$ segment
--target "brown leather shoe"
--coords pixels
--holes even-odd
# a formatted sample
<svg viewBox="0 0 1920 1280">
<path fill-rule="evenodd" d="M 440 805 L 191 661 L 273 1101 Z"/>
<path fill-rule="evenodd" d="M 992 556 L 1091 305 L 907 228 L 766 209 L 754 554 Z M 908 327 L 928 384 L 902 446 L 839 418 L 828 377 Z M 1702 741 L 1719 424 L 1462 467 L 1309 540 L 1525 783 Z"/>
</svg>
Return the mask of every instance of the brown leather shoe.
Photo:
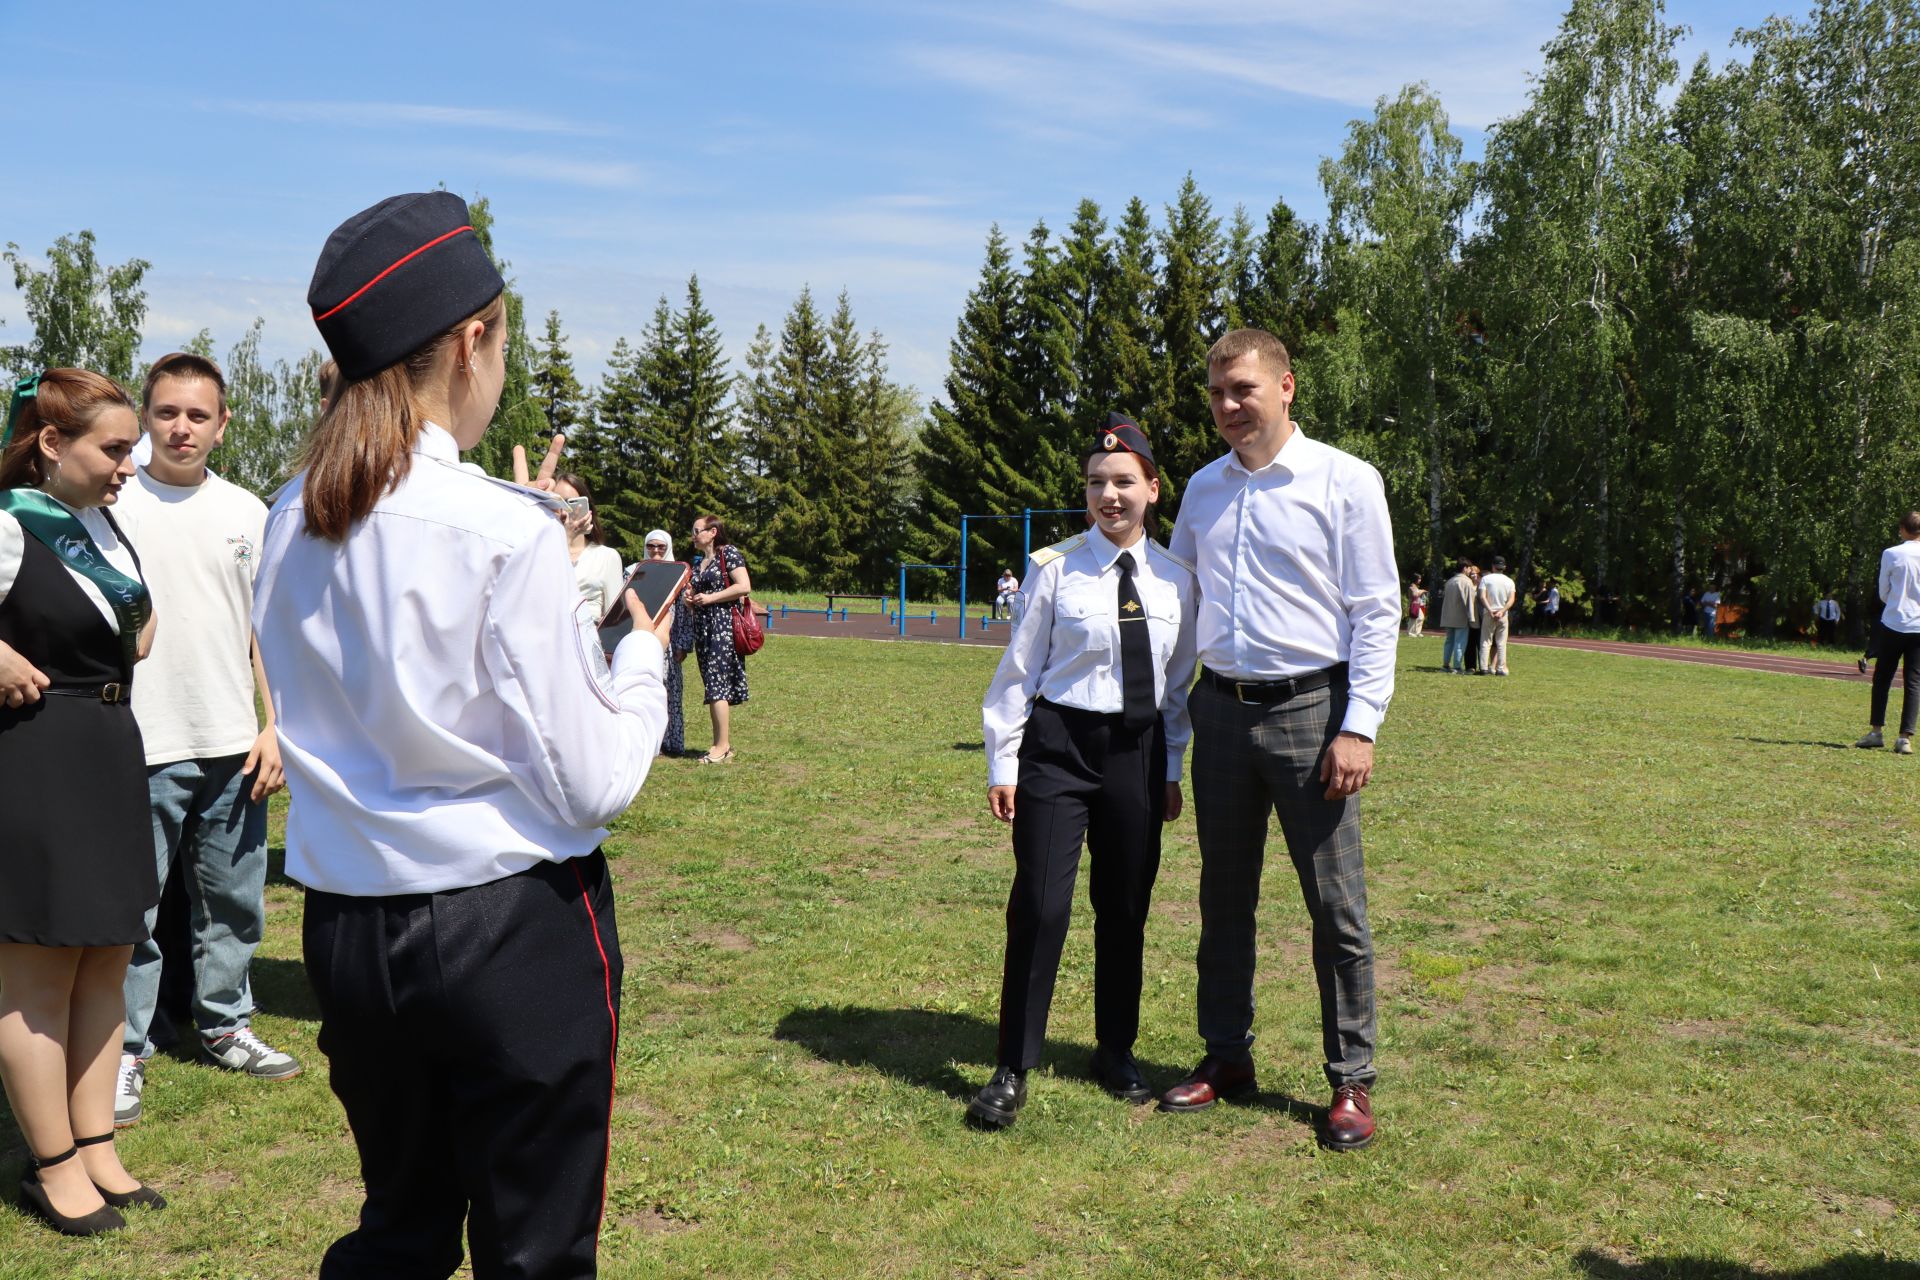
<svg viewBox="0 0 1920 1280">
<path fill-rule="evenodd" d="M 1251 1062 L 1229 1062 L 1208 1054 L 1189 1076 L 1165 1092 L 1159 1104 L 1161 1110 L 1177 1112 L 1194 1111 L 1211 1107 L 1216 1101 L 1245 1094 L 1256 1089 L 1255 1070 Z"/>
<path fill-rule="evenodd" d="M 1376 1134 L 1368 1088 L 1357 1083 L 1336 1088 L 1327 1118 L 1323 1145 L 1334 1151 L 1354 1151 L 1368 1146 Z"/>
</svg>

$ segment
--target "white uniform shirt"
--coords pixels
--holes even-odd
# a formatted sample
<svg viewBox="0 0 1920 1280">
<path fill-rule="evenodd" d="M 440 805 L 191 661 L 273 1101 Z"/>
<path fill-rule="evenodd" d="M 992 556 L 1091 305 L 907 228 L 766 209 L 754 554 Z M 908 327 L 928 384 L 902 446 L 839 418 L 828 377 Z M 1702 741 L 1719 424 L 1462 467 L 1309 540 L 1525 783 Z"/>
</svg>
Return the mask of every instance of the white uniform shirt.
<svg viewBox="0 0 1920 1280">
<path fill-rule="evenodd" d="M 459 464 L 453 438 L 429 423 L 418 440 L 408 475 L 338 544 L 304 533 L 304 476 L 287 487 L 269 514 L 255 597 L 254 626 L 272 687 L 291 803 L 286 833 L 288 875 L 318 890 L 364 896 L 438 891 L 496 881 L 544 861 L 588 854 L 635 796 L 657 752 L 666 722 L 662 651 L 650 633 L 634 632 L 619 644 L 609 673 L 589 609 L 582 607 L 561 525 L 537 498 Z"/>
<path fill-rule="evenodd" d="M 1878 584 L 1880 597 L 1884 602 L 1882 621 L 1885 626 L 1906 634 L 1920 633 L 1920 540 L 1901 542 L 1882 551 Z"/>
<path fill-rule="evenodd" d="M 1096 528 L 1034 554 L 1025 578 L 1029 600 L 989 687 L 983 706 L 983 725 L 990 786 L 1018 785 L 1018 752 L 1035 698 L 1089 711 L 1119 714 L 1124 704 L 1120 664 L 1117 548 Z M 1144 537 L 1129 549 L 1135 558 L 1134 584 L 1147 613 L 1157 702 L 1166 725 L 1167 781 L 1179 781 L 1183 755 L 1192 732 L 1186 706 L 1195 668 L 1194 620 L 1195 594 L 1192 572 L 1156 543 Z"/>
<path fill-rule="evenodd" d="M 251 654 L 251 604 L 267 509 L 255 495 L 209 471 L 199 485 L 184 487 L 161 483 L 141 467 L 123 488 L 114 514 L 136 549 L 150 549 L 144 565 L 156 612 L 162 616 L 149 657 L 141 664 L 139 689 L 133 703 L 149 766 L 248 753 L 259 735 Z"/>
<path fill-rule="evenodd" d="M 1389 516 L 1379 471 L 1360 459 L 1305 436 L 1297 427 L 1273 460 L 1256 472 L 1246 470 L 1232 451 L 1200 470 L 1187 485 L 1170 548 L 1175 557 L 1193 564 L 1200 594 L 1197 641 L 1200 661 L 1223 678 L 1269 683 L 1349 663 L 1349 703 L 1340 729 L 1374 739 L 1392 696 L 1401 604 Z"/>
</svg>

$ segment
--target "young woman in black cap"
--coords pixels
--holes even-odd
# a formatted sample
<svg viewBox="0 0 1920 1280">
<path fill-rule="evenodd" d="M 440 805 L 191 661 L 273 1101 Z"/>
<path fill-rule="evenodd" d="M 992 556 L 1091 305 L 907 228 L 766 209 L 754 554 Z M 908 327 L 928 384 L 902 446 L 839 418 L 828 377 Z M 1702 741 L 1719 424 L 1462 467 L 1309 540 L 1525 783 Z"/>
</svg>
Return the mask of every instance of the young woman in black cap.
<svg viewBox="0 0 1920 1280">
<path fill-rule="evenodd" d="M 488 478 L 457 460 L 488 428 L 504 382 L 504 286 L 457 197 L 441 192 L 394 197 L 346 221 L 326 242 L 307 299 L 344 382 L 311 434 L 300 473 L 269 514 L 255 599 L 254 622 L 273 691 L 291 802 L 286 834 L 287 874 L 307 886 L 304 955 L 323 1018 L 319 1041 L 358 1145 L 367 1192 L 358 1228 L 328 1249 L 321 1276 L 448 1276 L 460 1262 L 463 1224 L 477 1275 L 593 1276 L 607 1162 L 620 961 L 610 881 L 598 844 L 644 780 L 664 729 L 663 634 L 637 628 L 605 663 L 591 611 L 580 607 L 555 498 Z M 559 442 L 541 471 L 550 486 Z"/>
<path fill-rule="evenodd" d="M 1154 1097 L 1130 1052 L 1137 1034 L 1145 921 L 1159 862 L 1161 826 L 1180 813 L 1180 762 L 1191 733 L 1185 703 L 1195 668 L 1193 573 L 1149 536 L 1160 480 L 1148 440 L 1136 424 L 1113 414 L 1085 457 L 1088 532 L 1033 554 L 1025 579 L 1027 602 L 984 701 L 983 716 L 992 815 L 1012 824 L 1016 872 L 1008 906 L 997 1070 L 968 1106 L 969 1123 L 994 1130 L 1011 1126 L 1026 1097 L 1026 1073 L 1040 1062 L 1052 992 L 1069 920 L 1083 837 L 1090 855 L 1089 895 L 1095 912 L 1095 1079 L 1113 1095 L 1140 1104 Z"/>
</svg>

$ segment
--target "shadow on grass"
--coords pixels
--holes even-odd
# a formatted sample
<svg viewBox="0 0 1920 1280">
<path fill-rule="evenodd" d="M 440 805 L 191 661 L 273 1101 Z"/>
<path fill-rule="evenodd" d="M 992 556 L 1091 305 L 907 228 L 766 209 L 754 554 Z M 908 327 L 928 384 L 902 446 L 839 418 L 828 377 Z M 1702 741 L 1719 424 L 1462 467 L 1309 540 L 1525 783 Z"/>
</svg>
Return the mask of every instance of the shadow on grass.
<svg viewBox="0 0 1920 1280">
<path fill-rule="evenodd" d="M 952 745 L 952 750 L 970 752 L 984 752 L 984 742 L 957 742 Z"/>
<path fill-rule="evenodd" d="M 933 1090 L 959 1101 L 968 1100 L 987 1081 L 987 1071 L 968 1077 L 955 1068 L 954 1062 L 992 1063 L 997 1055 L 997 1024 L 972 1015 L 919 1009 L 881 1009 L 853 1006 L 814 1006 L 790 1010 L 776 1027 L 775 1038 L 798 1043 L 823 1060 L 875 1070 L 912 1085 Z M 1231 1105 L 1260 1108 L 1284 1114 L 1298 1123 L 1317 1127 L 1324 1119 L 1326 1109 L 1284 1094 L 1263 1091 L 1234 1100 Z M 1041 1059 L 1063 1076 L 1091 1081 L 1091 1046 L 1048 1038 Z M 1184 1077 L 1189 1066 L 1139 1060 L 1140 1069 L 1151 1085 L 1162 1090 Z"/>
<path fill-rule="evenodd" d="M 1655 1258 L 1638 1261 L 1622 1261 L 1585 1249 L 1574 1257 L 1575 1271 L 1596 1280 L 1920 1280 L 1920 1263 L 1893 1260 L 1860 1254 L 1843 1255 L 1806 1269 L 1762 1271 L 1740 1264 L 1708 1259 L 1679 1257 Z"/>
<path fill-rule="evenodd" d="M 317 1023 L 321 1015 L 302 961 L 255 956 L 251 968 L 252 987 L 256 1006 L 263 1013 Z"/>
<path fill-rule="evenodd" d="M 1752 737 L 1743 737 L 1737 740 L 1760 745 L 1769 745 L 1814 747 L 1844 751 L 1853 749 L 1852 743 L 1842 742 L 1811 740 L 1795 740 Z"/>
<path fill-rule="evenodd" d="M 266 882 L 268 886 L 284 887 L 303 890 L 304 886 L 292 880 L 285 872 L 286 852 L 284 845 L 273 845 L 268 850 L 268 870 Z"/>
</svg>

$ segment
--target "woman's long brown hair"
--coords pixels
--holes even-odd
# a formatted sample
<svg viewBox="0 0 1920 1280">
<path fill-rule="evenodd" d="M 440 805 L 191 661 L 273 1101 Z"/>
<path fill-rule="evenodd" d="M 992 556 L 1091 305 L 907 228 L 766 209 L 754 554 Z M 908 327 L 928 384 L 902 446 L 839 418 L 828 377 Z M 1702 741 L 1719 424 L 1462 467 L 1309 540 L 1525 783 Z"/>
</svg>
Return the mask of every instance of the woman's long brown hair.
<svg viewBox="0 0 1920 1280">
<path fill-rule="evenodd" d="M 334 541 L 342 541 L 354 524 L 368 516 L 380 498 L 393 490 L 409 472 L 412 450 L 424 421 L 414 394 L 447 346 L 457 342 L 465 329 L 477 319 L 493 334 L 505 322 L 504 294 L 401 360 L 369 376 L 341 386 L 310 433 L 299 463 L 306 476 L 303 498 L 306 532 Z"/>
</svg>

